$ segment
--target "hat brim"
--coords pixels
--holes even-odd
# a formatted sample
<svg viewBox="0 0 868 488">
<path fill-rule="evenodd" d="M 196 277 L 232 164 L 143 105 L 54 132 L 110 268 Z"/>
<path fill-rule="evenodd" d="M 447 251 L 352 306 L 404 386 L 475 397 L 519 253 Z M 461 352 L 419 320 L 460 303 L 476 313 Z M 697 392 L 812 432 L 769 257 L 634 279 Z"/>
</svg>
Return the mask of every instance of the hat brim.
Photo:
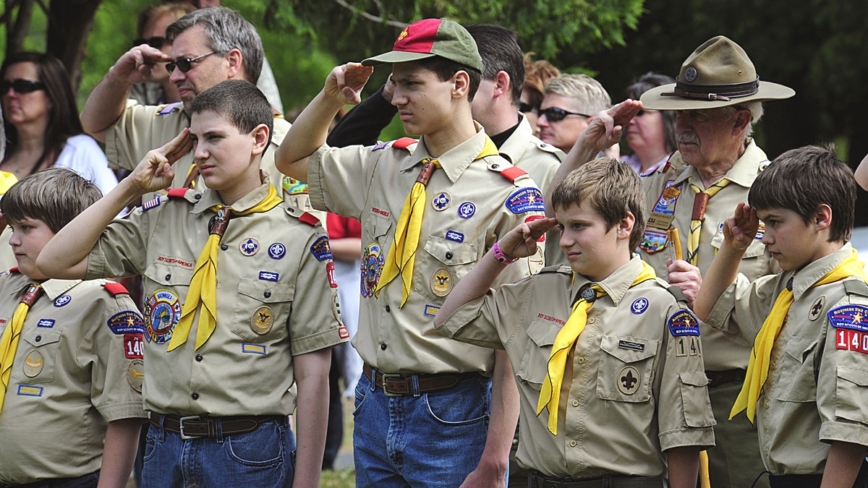
<svg viewBox="0 0 868 488">
<path fill-rule="evenodd" d="M 670 110 L 674 111 L 689 110 L 710 109 L 742 104 L 749 102 L 778 100 L 790 98 L 795 95 L 795 91 L 788 87 L 775 83 L 760 81 L 758 92 L 752 96 L 731 99 L 727 101 L 719 100 L 707 100 L 687 98 L 673 95 L 662 95 L 666 93 L 674 93 L 675 83 L 653 88 L 643 93 L 640 99 L 644 108 L 654 110 Z"/>
<path fill-rule="evenodd" d="M 434 57 L 436 54 L 424 53 L 418 53 L 399 51 L 392 51 L 363 60 L 361 64 L 365 66 L 373 66 L 383 64 L 391 64 L 416 61 L 423 59 Z"/>
</svg>

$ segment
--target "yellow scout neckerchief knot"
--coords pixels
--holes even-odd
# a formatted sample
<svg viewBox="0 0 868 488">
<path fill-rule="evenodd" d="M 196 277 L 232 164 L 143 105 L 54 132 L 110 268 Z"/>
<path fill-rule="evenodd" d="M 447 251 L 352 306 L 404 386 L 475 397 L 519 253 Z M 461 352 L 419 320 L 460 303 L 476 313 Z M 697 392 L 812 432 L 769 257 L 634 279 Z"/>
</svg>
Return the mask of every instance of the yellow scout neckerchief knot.
<svg viewBox="0 0 868 488">
<path fill-rule="evenodd" d="M 220 205 L 216 205 L 209 209 L 218 213 L 217 217 L 211 229 L 209 237 L 197 260 L 194 273 L 186 300 L 182 309 L 181 318 L 176 326 L 167 350 L 172 351 L 186 342 L 192 327 L 196 309 L 200 309 L 195 349 L 200 348 L 210 337 L 216 327 L 216 269 L 218 252 L 220 240 L 228 225 L 231 214 L 231 208 Z M 264 199 L 248 210 L 236 213 L 239 215 L 267 212 L 282 202 L 273 185 L 269 185 L 268 194 Z"/>
<path fill-rule="evenodd" d="M 736 401 L 731 410 L 730 419 L 742 411 L 747 410 L 747 417 L 753 423 L 755 418 L 756 406 L 760 394 L 768 376 L 770 357 L 774 343 L 782 328 L 789 309 L 794 300 L 794 294 L 788 286 L 781 291 L 757 336 L 751 354 L 744 384 Z M 863 263 L 859 261 L 857 252 L 854 248 L 851 255 L 814 284 L 811 287 L 837 282 L 850 277 L 858 277 L 868 282 Z"/>
<path fill-rule="evenodd" d="M 32 283 L 22 297 L 19 304 L 15 310 L 11 322 L 4 331 L 0 340 L 0 412 L 1 412 L 9 384 L 11 375 L 11 371 L 18 346 L 25 319 L 30 307 L 34 304 L 41 294 L 42 290 L 41 286 L 37 283 Z"/>
<path fill-rule="evenodd" d="M 596 299 L 606 295 L 605 291 L 598 285 L 594 284 L 580 291 L 579 299 L 574 303 L 571 313 L 566 323 L 556 336 L 547 365 L 547 373 L 542 386 L 538 402 L 536 416 L 540 415 L 544 408 L 548 408 L 549 416 L 547 428 L 553 435 L 557 435 L 558 408 L 567 359 L 579 336 L 585 328 L 587 317 L 587 313 Z M 644 281 L 657 278 L 653 269 L 642 261 L 642 270 L 630 286 L 632 287 Z"/>
<path fill-rule="evenodd" d="M 411 191 L 405 201 L 397 225 L 393 245 L 385 261 L 381 278 L 377 286 L 376 293 L 378 297 L 382 289 L 392 281 L 400 274 L 402 281 L 402 293 L 401 308 L 407 302 L 412 286 L 412 281 L 416 250 L 419 243 L 425 207 L 427 202 L 426 187 L 435 168 L 441 168 L 439 161 L 432 158 L 426 158 L 421 161 L 423 166 Z M 474 160 L 493 155 L 497 155 L 498 151 L 491 139 L 486 136 L 484 148 Z"/>
<path fill-rule="evenodd" d="M 696 185 L 690 183 L 690 188 L 696 193 L 691 220 L 690 231 L 688 237 L 688 251 L 687 260 L 692 266 L 697 266 L 698 258 L 698 252 L 701 230 L 703 223 L 707 206 L 709 200 L 725 187 L 729 185 L 731 181 L 724 178 L 717 182 L 707 189 L 703 191 Z"/>
</svg>

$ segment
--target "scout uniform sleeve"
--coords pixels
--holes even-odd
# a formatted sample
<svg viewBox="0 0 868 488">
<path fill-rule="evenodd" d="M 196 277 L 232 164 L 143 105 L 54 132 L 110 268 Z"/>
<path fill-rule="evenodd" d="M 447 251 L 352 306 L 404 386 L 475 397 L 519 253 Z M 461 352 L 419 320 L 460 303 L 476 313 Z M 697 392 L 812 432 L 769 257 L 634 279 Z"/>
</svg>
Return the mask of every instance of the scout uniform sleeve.
<svg viewBox="0 0 868 488">
<path fill-rule="evenodd" d="M 544 218 L 545 207 L 542 193 L 532 179 L 525 175 L 514 180 L 515 185 L 511 190 L 502 206 L 500 216 L 494 230 L 496 240 L 522 223 Z M 538 273 L 545 266 L 545 243 L 543 237 L 543 242 L 538 242 L 538 249 L 536 254 L 520 260 L 503 271 L 495 282 L 496 286 L 517 281 L 525 277 Z M 508 171 L 502 171 L 500 175 L 505 175 Z"/>
<path fill-rule="evenodd" d="M 660 383 L 657 410 L 660 447 L 662 451 L 677 447 L 692 446 L 703 448 L 714 446 L 713 426 L 715 422 L 707 390 L 708 379 L 705 375 L 698 320 L 691 311 L 676 304 L 668 308 L 663 343 L 663 356 L 658 366 L 659 379 Z"/>
<path fill-rule="evenodd" d="M 816 397 L 818 412 L 822 423 L 820 429 L 820 440 L 824 442 L 840 441 L 868 446 L 868 327 L 862 318 L 868 316 L 868 288 L 854 286 L 842 300 L 827 312 L 824 325 L 825 343 L 822 347 L 822 356 L 816 357 L 814 367 L 817 372 L 817 392 Z M 848 280 L 845 285 L 856 281 Z M 859 281 L 856 285 L 865 285 Z"/>
<path fill-rule="evenodd" d="M 333 148 L 323 145 L 310 156 L 308 164 L 308 180 L 311 205 L 316 209 L 329 211 L 344 216 L 362 220 L 362 215 L 373 175 L 383 153 L 383 148 L 374 147 L 352 146 L 344 148 Z"/>
<path fill-rule="evenodd" d="M 288 328 L 290 336 L 291 352 L 293 356 L 304 354 L 333 346 L 348 340 L 349 333 L 340 320 L 340 315 L 337 291 L 337 285 L 334 280 L 334 266 L 327 236 L 323 233 L 321 227 L 317 226 L 317 231 L 310 236 L 301 254 L 299 270 Z"/>
<path fill-rule="evenodd" d="M 146 266 L 146 251 L 150 233 L 151 213 L 157 213 L 162 209 L 151 207 L 144 212 L 142 207 L 130 212 L 127 216 L 113 220 L 102 233 L 95 246 L 88 255 L 86 279 L 129 276 L 143 273 Z M 155 207 L 166 204 L 167 197 L 157 195 L 154 201 L 158 202 Z"/>
<path fill-rule="evenodd" d="M 711 311 L 705 323 L 716 329 L 726 333 L 740 336 L 752 344 L 772 306 L 777 297 L 775 288 L 780 275 L 771 275 L 765 276 L 751 283 L 743 274 L 739 273 L 736 279 L 721 295 Z"/>
<path fill-rule="evenodd" d="M 92 311 L 86 315 L 94 320 L 88 326 L 92 332 L 84 342 L 91 347 L 82 348 L 77 357 L 81 367 L 86 367 L 88 362 L 92 368 L 91 393 L 91 403 L 108 422 L 129 418 L 146 418 L 141 397 L 141 387 L 144 373 L 143 364 L 143 319 L 125 289 L 117 283 L 107 283 L 104 289 L 97 290 L 98 295 L 91 303 Z"/>
</svg>

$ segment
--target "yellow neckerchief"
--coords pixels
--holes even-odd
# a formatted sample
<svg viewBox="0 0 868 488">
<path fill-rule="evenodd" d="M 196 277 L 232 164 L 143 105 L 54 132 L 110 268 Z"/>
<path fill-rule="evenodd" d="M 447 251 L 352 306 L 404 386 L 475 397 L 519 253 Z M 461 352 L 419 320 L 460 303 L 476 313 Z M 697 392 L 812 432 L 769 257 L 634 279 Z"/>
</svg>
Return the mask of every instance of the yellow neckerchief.
<svg viewBox="0 0 868 488">
<path fill-rule="evenodd" d="M 11 371 L 18 346 L 25 319 L 30 307 L 34 304 L 41 294 L 42 290 L 41 286 L 37 283 L 32 283 L 28 288 L 14 312 L 11 323 L 7 327 L 0 338 L 0 412 L 2 412 L 3 405 L 10 381 Z"/>
<path fill-rule="evenodd" d="M 568 356 L 586 325 L 587 313 L 596 299 L 606 295 L 605 291 L 596 283 L 580 292 L 580 297 L 574 304 L 570 315 L 566 323 L 556 336 L 547 365 L 547 374 L 542 386 L 538 402 L 536 416 L 540 415 L 544 408 L 548 408 L 549 416 L 547 428 L 553 435 L 557 435 L 557 429 L 558 409 L 562 384 Z M 642 270 L 632 283 L 631 287 L 647 280 L 657 278 L 653 268 L 642 261 Z M 590 295 L 589 290 L 594 292 L 594 296 Z"/>
<path fill-rule="evenodd" d="M 694 206 L 688 239 L 688 249 L 687 260 L 691 265 L 696 266 L 698 261 L 698 252 L 701 229 L 703 224 L 705 211 L 708 201 L 720 191 L 732 182 L 728 179 L 724 178 L 717 182 L 707 189 L 703 191 L 696 185 L 691 183 L 690 187 L 696 194 L 696 198 Z"/>
<path fill-rule="evenodd" d="M 794 295 L 791 289 L 784 288 L 777 297 L 770 312 L 756 337 L 750 358 L 745 381 L 738 397 L 730 412 L 730 419 L 742 411 L 747 410 L 747 417 L 753 424 L 755 417 L 756 405 L 762 389 L 767 379 L 771 353 L 774 343 L 782 328 L 789 309 L 794 300 Z M 851 255 L 810 287 L 837 282 L 850 277 L 859 277 L 868 283 L 868 278 L 864 271 L 864 264 L 859 260 L 857 251 L 853 249 Z"/>
<path fill-rule="evenodd" d="M 13 173 L 2 171 L 0 171 L 0 195 L 5 194 L 9 189 L 13 185 L 19 180 Z"/>
<path fill-rule="evenodd" d="M 434 168 L 442 167 L 437 159 L 425 158 L 422 170 L 410 193 L 405 200 L 397 225 L 393 245 L 385 261 L 381 278 L 377 286 L 376 293 L 378 297 L 382 289 L 392 281 L 400 274 L 402 281 L 402 298 L 400 308 L 406 303 L 412 288 L 412 281 L 416 250 L 419 243 L 425 207 L 427 202 L 426 187 Z M 498 154 L 498 149 L 486 134 L 484 147 L 474 160 Z"/>
<path fill-rule="evenodd" d="M 209 338 L 216 327 L 216 266 L 220 240 L 228 222 L 221 226 L 222 220 L 218 219 L 212 228 L 211 233 L 197 260 L 194 273 L 182 311 L 181 318 L 174 330 L 167 351 L 172 351 L 186 342 L 192 327 L 195 312 L 201 302 L 195 349 L 199 349 Z M 282 202 L 273 185 L 269 184 L 268 193 L 266 197 L 250 209 L 236 213 L 240 215 L 267 212 Z M 219 213 L 225 206 L 216 204 L 209 209 Z"/>
</svg>

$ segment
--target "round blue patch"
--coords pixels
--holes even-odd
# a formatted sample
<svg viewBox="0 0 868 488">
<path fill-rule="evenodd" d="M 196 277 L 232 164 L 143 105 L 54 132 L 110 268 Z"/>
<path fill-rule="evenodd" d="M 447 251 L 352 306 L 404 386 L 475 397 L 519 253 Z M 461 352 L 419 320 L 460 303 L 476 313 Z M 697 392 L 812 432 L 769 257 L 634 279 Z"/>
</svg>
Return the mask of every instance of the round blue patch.
<svg viewBox="0 0 868 488">
<path fill-rule="evenodd" d="M 72 299 L 73 298 L 69 295 L 65 294 L 60 296 L 56 299 L 55 298 L 54 305 L 56 307 L 62 307 L 70 303 Z"/>
<path fill-rule="evenodd" d="M 647 309 L 649 305 L 648 299 L 644 297 L 640 297 L 633 301 L 631 305 L 631 312 L 638 315 L 644 313 Z"/>
<path fill-rule="evenodd" d="M 458 216 L 464 219 L 469 219 L 475 214 L 476 208 L 474 204 L 470 202 L 463 202 L 458 208 Z"/>
<path fill-rule="evenodd" d="M 286 252 L 286 247 L 281 243 L 275 243 L 270 245 L 268 249 L 268 253 L 271 258 L 276 260 L 281 259 L 285 256 Z"/>
<path fill-rule="evenodd" d="M 257 240 L 253 238 L 248 238 L 240 243 L 239 248 L 243 255 L 247 256 L 251 256 L 255 255 L 258 251 L 260 246 Z"/>
</svg>

